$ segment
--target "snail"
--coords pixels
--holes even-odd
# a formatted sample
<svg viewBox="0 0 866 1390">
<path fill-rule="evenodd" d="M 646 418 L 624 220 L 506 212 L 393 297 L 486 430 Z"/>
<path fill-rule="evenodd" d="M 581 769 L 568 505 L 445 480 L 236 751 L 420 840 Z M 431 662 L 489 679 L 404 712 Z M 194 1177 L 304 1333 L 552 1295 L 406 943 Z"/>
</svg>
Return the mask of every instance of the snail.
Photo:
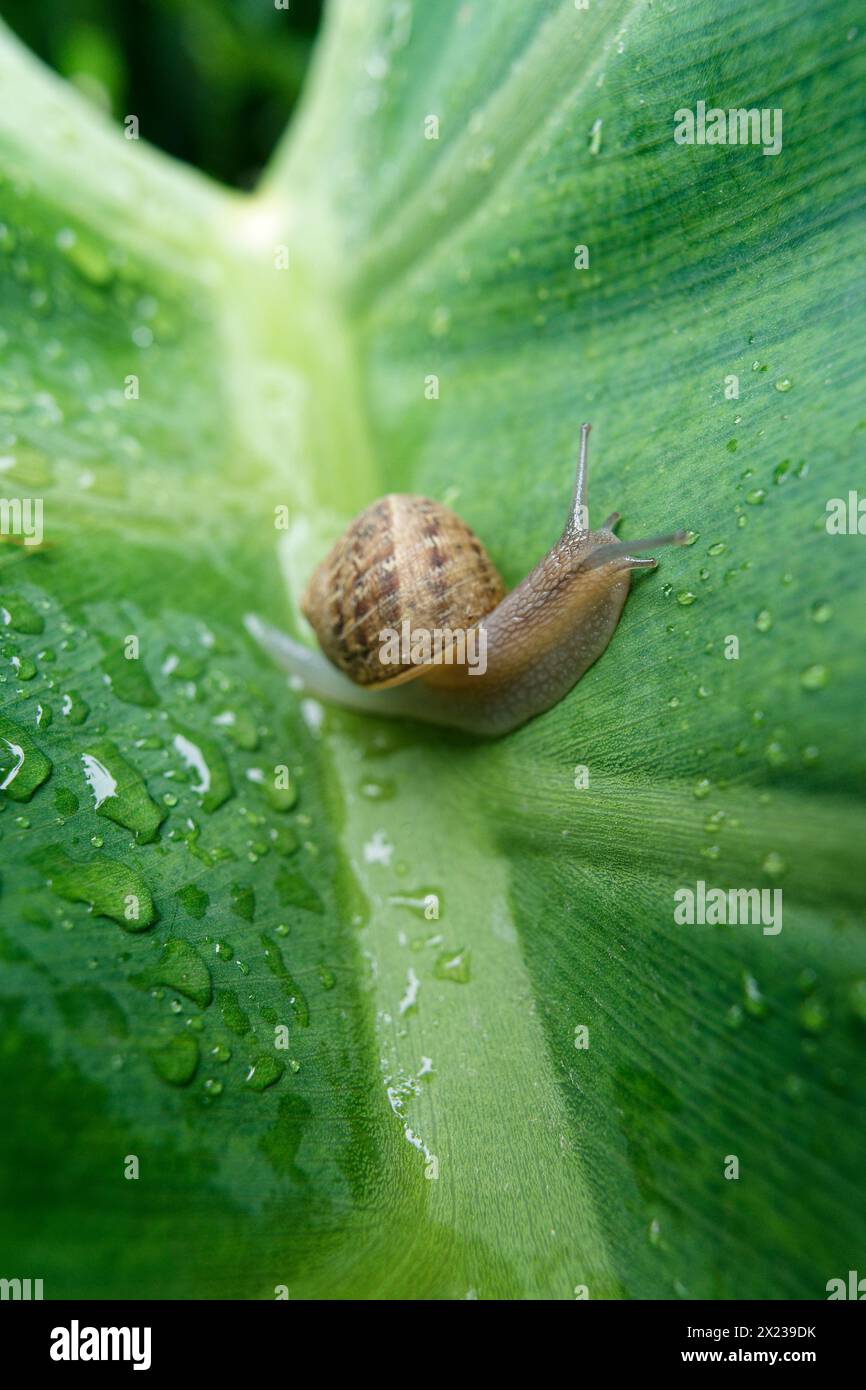
<svg viewBox="0 0 866 1390">
<path fill-rule="evenodd" d="M 391 493 L 358 514 L 312 575 L 300 604 L 323 649 L 316 652 L 248 614 L 247 629 L 308 693 L 353 710 L 414 718 L 480 735 L 497 736 L 513 730 L 561 700 L 608 646 L 628 595 L 631 570 L 655 567 L 654 558 L 636 558 L 636 552 L 686 541 L 686 531 L 625 542 L 613 534 L 620 514 L 611 514 L 597 531 L 589 530 L 587 506 L 587 446 L 590 424 L 583 424 L 572 500 L 562 535 L 520 584 L 509 593 L 477 537 L 452 510 L 427 498 Z"/>
</svg>

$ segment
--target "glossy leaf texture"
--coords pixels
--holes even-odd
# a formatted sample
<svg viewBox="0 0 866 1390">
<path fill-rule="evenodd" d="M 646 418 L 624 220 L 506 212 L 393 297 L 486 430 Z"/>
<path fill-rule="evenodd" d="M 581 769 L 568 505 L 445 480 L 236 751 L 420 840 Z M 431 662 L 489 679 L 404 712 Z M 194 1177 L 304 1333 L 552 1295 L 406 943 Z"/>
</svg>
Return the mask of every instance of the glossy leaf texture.
<svg viewBox="0 0 866 1390">
<path fill-rule="evenodd" d="M 232 196 L 108 127 L 7 37 L 1 50 L 0 245 L 4 260 L 0 398 L 4 497 L 44 500 L 44 545 L 0 550 L 3 1014 L 4 1172 L 3 1271 L 45 1278 L 46 1296 L 465 1298 L 814 1298 L 861 1260 L 866 974 L 859 850 L 864 831 L 862 536 L 829 534 L 826 504 L 856 489 L 864 425 L 861 382 L 864 43 L 853 4 L 638 5 L 379 3 L 333 3 L 302 112 L 253 197 Z M 623 511 L 622 536 L 690 527 L 690 543 L 637 580 L 610 648 L 561 705 L 498 743 L 339 713 L 295 692 L 244 633 L 246 613 L 304 633 L 295 605 L 300 583 L 354 509 L 391 489 L 441 498 L 476 528 L 508 583 L 519 581 L 562 528 L 581 420 L 591 419 L 590 516 Z M 783 150 L 676 144 L 675 112 L 698 105 L 783 110 Z M 677 923 L 676 892 L 697 886 L 781 891 L 782 928 Z"/>
</svg>

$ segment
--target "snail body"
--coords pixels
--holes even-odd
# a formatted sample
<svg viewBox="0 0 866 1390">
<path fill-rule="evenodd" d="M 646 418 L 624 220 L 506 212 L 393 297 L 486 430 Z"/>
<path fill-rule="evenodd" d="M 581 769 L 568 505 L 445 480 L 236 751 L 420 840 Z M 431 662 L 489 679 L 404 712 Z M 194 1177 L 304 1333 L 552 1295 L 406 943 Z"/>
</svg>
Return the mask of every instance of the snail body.
<svg viewBox="0 0 866 1390">
<path fill-rule="evenodd" d="M 377 501 L 356 517 L 311 577 L 301 605 L 323 648 L 316 653 L 251 616 L 246 623 L 252 633 L 311 693 L 356 710 L 415 718 L 491 737 L 507 733 L 558 702 L 605 650 L 617 625 L 629 591 L 631 570 L 655 567 L 656 560 L 636 555 L 658 545 L 683 543 L 685 531 L 622 543 L 613 532 L 620 516 L 614 512 L 596 532 L 589 529 L 587 515 L 587 442 L 590 426 L 582 425 L 577 477 L 565 527 L 555 545 L 509 594 L 479 540 L 459 517 L 431 499 L 394 494 Z"/>
</svg>

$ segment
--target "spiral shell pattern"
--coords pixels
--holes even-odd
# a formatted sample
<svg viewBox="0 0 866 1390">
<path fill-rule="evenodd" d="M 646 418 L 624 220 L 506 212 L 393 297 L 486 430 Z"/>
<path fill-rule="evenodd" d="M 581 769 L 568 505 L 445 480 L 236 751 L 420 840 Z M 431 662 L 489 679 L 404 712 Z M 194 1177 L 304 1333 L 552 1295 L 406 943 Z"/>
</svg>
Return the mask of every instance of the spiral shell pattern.
<svg viewBox="0 0 866 1390">
<path fill-rule="evenodd" d="M 371 504 L 354 519 L 313 574 L 302 599 L 302 608 L 328 658 L 356 683 L 367 687 L 398 683 L 422 674 L 423 667 L 384 662 L 380 655 L 386 631 L 399 632 L 407 618 L 412 632 L 469 629 L 494 609 L 506 593 L 501 579 L 474 532 L 451 510 L 430 498 L 392 493 Z"/>
</svg>

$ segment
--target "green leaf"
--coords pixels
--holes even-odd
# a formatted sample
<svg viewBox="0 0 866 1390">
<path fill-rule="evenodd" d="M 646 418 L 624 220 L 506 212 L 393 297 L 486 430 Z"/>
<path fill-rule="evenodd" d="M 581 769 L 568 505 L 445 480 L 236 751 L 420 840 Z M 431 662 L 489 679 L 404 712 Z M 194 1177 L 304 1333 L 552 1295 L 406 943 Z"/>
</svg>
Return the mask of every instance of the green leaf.
<svg viewBox="0 0 866 1390">
<path fill-rule="evenodd" d="M 3 1086 L 17 1121 L 3 1130 L 3 1268 L 41 1271 L 47 1296 L 312 1297 L 436 1298 L 815 1297 L 861 1259 L 865 955 L 858 850 L 864 831 L 864 751 L 854 732 L 863 689 L 861 538 L 827 532 L 827 501 L 855 490 L 863 427 L 860 386 L 864 48 L 852 5 L 575 6 L 333 4 L 304 110 L 253 198 L 227 194 L 112 129 L 6 37 L 0 56 L 0 250 L 6 259 L 0 389 L 6 498 L 44 499 L 44 546 L 3 545 L 3 739 L 22 748 L 25 798 L 2 813 Z M 352 511 L 390 489 L 445 499 L 479 532 L 508 583 L 517 582 L 557 536 L 569 496 L 578 424 L 592 419 L 591 516 L 623 510 L 622 535 L 691 527 L 696 539 L 636 583 L 608 651 L 558 707 L 497 743 L 339 713 L 300 699 L 244 633 L 247 613 L 292 628 L 299 585 Z M 698 104 L 783 109 L 783 151 L 675 144 L 674 112 Z M 782 891 L 783 927 L 678 925 L 676 892 L 697 885 Z M 97 807 L 91 756 L 110 773 L 118 792 Z M 99 883 L 121 892 L 108 912 Z"/>
</svg>

